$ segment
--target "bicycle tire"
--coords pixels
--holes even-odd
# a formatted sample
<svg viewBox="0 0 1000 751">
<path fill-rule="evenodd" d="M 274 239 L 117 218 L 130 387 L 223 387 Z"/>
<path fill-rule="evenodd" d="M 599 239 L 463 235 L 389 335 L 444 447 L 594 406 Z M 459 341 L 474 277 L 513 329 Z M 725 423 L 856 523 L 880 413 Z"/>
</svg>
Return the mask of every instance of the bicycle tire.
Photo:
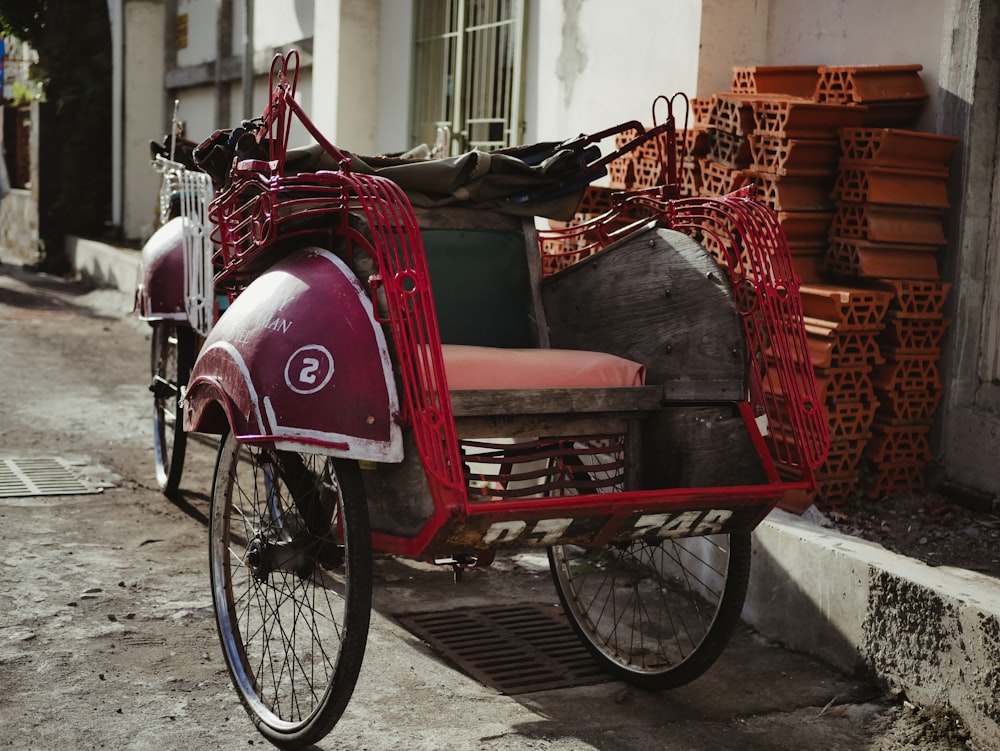
<svg viewBox="0 0 1000 751">
<path fill-rule="evenodd" d="M 699 677 L 718 659 L 728 643 L 740 617 L 748 586 L 751 554 L 751 538 L 749 532 L 692 537 L 639 539 L 591 548 L 556 546 L 548 549 L 550 568 L 562 607 L 575 632 L 603 667 L 619 678 L 646 690 L 674 689 Z M 570 457 L 565 470 L 586 480 L 589 474 L 578 458 Z"/>
<path fill-rule="evenodd" d="M 240 443 L 230 435 L 220 445 L 211 502 L 209 546 L 212 595 L 219 637 L 230 676 L 243 705 L 258 730 L 274 745 L 289 749 L 305 747 L 325 737 L 341 717 L 353 692 L 362 665 L 370 619 L 372 588 L 372 560 L 370 531 L 364 491 L 357 462 L 320 455 L 281 452 Z"/>
<path fill-rule="evenodd" d="M 174 496 L 179 488 L 183 471 L 186 448 L 186 434 L 183 429 L 183 413 L 180 400 L 182 387 L 187 384 L 193 363 L 195 334 L 190 328 L 166 321 L 152 323 L 151 350 L 151 364 L 153 404 L 154 457 L 157 483 L 162 492 L 169 497 Z"/>
</svg>

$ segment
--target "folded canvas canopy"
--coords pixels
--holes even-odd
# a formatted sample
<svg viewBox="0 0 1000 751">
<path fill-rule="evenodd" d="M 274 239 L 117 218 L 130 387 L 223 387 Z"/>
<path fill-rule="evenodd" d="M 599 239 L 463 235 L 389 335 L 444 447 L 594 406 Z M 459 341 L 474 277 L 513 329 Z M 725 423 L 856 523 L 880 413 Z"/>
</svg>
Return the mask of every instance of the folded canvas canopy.
<svg viewBox="0 0 1000 751">
<path fill-rule="evenodd" d="M 434 159 L 412 159 L 384 156 L 365 156 L 344 152 L 350 159 L 350 170 L 360 174 L 378 175 L 393 181 L 402 188 L 413 205 L 426 208 L 453 207 L 488 209 L 516 215 L 539 216 L 562 220 L 571 219 L 587 184 L 606 174 L 605 162 L 600 159 L 600 148 L 582 138 L 566 142 L 547 142 L 489 152 L 475 150 L 460 155 Z M 234 159 L 267 159 L 265 146 L 256 142 L 248 132 L 219 131 L 197 148 L 195 158 L 200 167 L 211 174 L 218 185 L 224 185 Z M 341 165 L 318 144 L 288 150 L 283 173 L 292 174 L 341 169 Z"/>
</svg>

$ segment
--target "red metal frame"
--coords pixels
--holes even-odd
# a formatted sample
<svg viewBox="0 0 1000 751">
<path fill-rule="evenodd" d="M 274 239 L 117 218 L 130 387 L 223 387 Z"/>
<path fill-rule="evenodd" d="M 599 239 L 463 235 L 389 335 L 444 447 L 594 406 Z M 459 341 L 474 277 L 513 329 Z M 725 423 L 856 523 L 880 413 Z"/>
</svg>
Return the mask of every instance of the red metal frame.
<svg viewBox="0 0 1000 751">
<path fill-rule="evenodd" d="M 764 484 L 729 487 L 678 488 L 474 502 L 469 497 L 446 381 L 438 329 L 418 223 L 403 190 L 385 178 L 351 172 L 350 159 L 325 139 L 294 99 L 298 57 L 294 51 L 272 63 L 270 103 L 257 136 L 269 149 L 269 161 L 245 161 L 235 165 L 231 183 L 213 202 L 210 213 L 218 228 L 217 284 L 236 295 L 267 262 L 265 257 L 289 237 L 323 232 L 341 241 L 348 254 L 368 253 L 378 271 L 369 281 L 374 300 L 384 291 L 389 328 L 398 358 L 402 423 L 411 425 L 434 503 L 434 515 L 414 538 L 374 533 L 375 549 L 414 556 L 443 554 L 481 547 L 485 538 L 506 542 L 546 542 L 545 531 L 565 523 L 560 541 L 573 539 L 574 524 L 582 539 L 593 545 L 655 527 L 665 537 L 675 530 L 709 532 L 732 514 L 733 528 L 752 529 L 788 489 L 813 486 L 813 472 L 825 455 L 828 437 L 808 357 L 797 285 L 784 235 L 773 213 L 745 190 L 719 199 L 677 199 L 678 165 L 672 112 L 655 132 L 666 133 L 665 184 L 654 190 L 622 197 L 612 212 L 582 228 L 569 228 L 562 233 L 587 232 L 598 238 L 593 247 L 604 247 L 626 230 L 610 230 L 610 219 L 633 214 L 644 224 L 651 216 L 698 237 L 728 270 L 752 357 L 750 401 L 737 406 L 768 477 Z M 283 174 L 291 117 L 297 118 L 338 164 L 338 170 L 287 176 Z M 347 222 L 349 213 L 363 215 L 372 236 L 363 235 Z M 757 421 L 764 414 L 769 420 L 768 436 L 762 438 Z"/>
</svg>

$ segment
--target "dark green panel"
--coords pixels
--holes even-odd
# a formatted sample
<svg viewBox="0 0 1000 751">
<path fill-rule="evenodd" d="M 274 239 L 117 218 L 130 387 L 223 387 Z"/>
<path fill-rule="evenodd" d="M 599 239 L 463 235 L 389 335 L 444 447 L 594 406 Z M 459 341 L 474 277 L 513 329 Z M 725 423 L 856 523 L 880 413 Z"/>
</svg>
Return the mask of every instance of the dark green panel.
<svg viewBox="0 0 1000 751">
<path fill-rule="evenodd" d="M 421 231 L 431 279 L 442 343 L 515 348 L 533 347 L 533 329 L 529 314 L 531 301 L 524 235 L 520 232 L 469 230 L 432 230 Z"/>
</svg>

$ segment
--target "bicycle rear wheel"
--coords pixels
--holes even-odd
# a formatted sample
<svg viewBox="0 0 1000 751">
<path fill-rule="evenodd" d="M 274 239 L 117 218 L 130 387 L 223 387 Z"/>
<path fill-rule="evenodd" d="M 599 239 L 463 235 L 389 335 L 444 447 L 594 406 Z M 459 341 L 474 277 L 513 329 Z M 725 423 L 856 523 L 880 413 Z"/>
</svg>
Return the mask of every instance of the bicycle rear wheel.
<svg viewBox="0 0 1000 751">
<path fill-rule="evenodd" d="M 167 321 L 160 321 L 152 324 L 151 351 L 151 364 L 152 382 L 150 386 L 154 402 L 153 421 L 156 476 L 159 488 L 168 496 L 173 496 L 178 489 L 183 469 L 186 446 L 186 435 L 183 430 L 183 413 L 180 401 L 182 387 L 187 384 L 194 358 L 195 334 L 190 328 Z"/>
<path fill-rule="evenodd" d="M 351 697 L 362 665 L 370 619 L 372 578 L 370 531 L 363 487 L 357 462 L 318 455 L 270 450 L 238 442 L 230 435 L 220 445 L 210 513 L 210 566 L 213 600 L 219 634 L 230 675 L 244 706 L 259 731 L 275 746 L 298 749 L 321 740 L 340 718 Z"/>
<path fill-rule="evenodd" d="M 639 540 L 588 549 L 571 546 L 551 547 L 549 559 L 560 601 L 575 631 L 606 669 L 632 684 L 651 690 L 675 688 L 696 679 L 720 657 L 738 621 L 748 585 L 751 545 L 748 533 L 647 541 Z"/>
</svg>

